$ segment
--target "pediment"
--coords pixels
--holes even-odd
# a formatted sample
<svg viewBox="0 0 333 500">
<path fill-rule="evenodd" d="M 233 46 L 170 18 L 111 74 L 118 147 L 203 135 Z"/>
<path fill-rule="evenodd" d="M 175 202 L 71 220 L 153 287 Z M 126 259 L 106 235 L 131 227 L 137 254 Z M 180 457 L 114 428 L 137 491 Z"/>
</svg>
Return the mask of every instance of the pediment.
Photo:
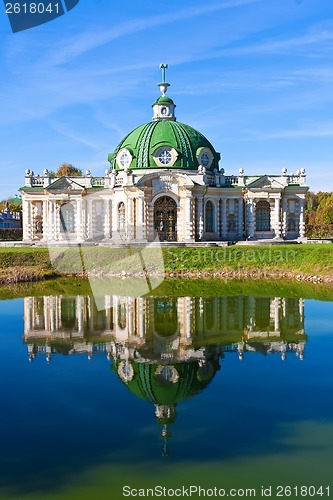
<svg viewBox="0 0 333 500">
<path fill-rule="evenodd" d="M 247 188 L 252 189 L 283 189 L 284 185 L 276 179 L 272 177 L 267 175 L 264 175 L 247 185 Z"/>
<path fill-rule="evenodd" d="M 83 191 L 85 188 L 70 178 L 65 177 L 61 177 L 56 180 L 52 183 L 46 188 L 46 191 L 50 192 L 54 192 L 54 191 L 58 192 L 79 191 Z"/>
</svg>

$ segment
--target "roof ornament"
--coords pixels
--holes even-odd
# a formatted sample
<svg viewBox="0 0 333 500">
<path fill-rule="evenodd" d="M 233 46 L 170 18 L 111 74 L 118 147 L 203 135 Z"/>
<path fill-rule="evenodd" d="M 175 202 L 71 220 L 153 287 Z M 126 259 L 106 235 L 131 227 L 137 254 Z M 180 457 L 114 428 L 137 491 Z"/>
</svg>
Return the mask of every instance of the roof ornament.
<svg viewBox="0 0 333 500">
<path fill-rule="evenodd" d="M 168 87 L 170 86 L 170 84 L 166 82 L 166 69 L 168 68 L 168 64 L 166 63 L 161 63 L 160 66 L 159 66 L 162 71 L 162 82 L 158 84 L 159 87 L 163 97 L 164 97 Z"/>
</svg>

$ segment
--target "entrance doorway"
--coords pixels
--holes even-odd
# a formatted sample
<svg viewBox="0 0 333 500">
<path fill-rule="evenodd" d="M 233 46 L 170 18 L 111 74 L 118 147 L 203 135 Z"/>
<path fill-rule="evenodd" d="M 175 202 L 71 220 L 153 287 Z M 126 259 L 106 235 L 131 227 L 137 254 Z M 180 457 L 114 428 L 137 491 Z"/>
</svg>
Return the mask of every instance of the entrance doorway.
<svg viewBox="0 0 333 500">
<path fill-rule="evenodd" d="M 155 202 L 154 207 L 154 228 L 157 233 L 159 237 L 160 241 L 176 241 L 177 239 L 176 225 L 177 221 L 177 204 L 171 197 L 167 196 L 162 196 Z"/>
</svg>

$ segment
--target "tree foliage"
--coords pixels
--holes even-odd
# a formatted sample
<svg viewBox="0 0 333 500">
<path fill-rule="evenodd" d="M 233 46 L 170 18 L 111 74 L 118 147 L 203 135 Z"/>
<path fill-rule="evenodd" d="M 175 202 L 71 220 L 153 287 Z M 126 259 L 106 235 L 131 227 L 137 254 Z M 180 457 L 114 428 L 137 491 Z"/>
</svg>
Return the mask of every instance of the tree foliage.
<svg viewBox="0 0 333 500">
<path fill-rule="evenodd" d="M 55 177 L 60 177 L 67 176 L 71 177 L 76 176 L 82 176 L 82 171 L 71 164 L 67 163 L 62 163 L 59 167 L 56 173 L 55 172 Z"/>
<path fill-rule="evenodd" d="M 326 237 L 333 237 L 333 192 L 317 192 L 319 193 L 308 192 L 306 199 L 306 211 L 307 233 L 308 237 L 317 237 L 321 238 Z"/>
</svg>

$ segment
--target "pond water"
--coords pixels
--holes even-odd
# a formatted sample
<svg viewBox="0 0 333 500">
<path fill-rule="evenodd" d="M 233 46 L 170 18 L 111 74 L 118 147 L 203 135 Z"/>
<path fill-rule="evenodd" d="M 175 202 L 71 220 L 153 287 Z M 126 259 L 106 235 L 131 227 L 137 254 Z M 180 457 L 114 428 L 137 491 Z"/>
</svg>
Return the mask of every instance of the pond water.
<svg viewBox="0 0 333 500">
<path fill-rule="evenodd" d="M 98 309 L 92 296 L 51 296 L 47 295 L 0 301 L 0 384 L 1 388 L 0 439 L 2 453 L 0 468 L 0 498 L 62 498 L 123 498 L 137 495 L 154 497 L 189 496 L 196 498 L 207 496 L 251 496 L 272 496 L 329 498 L 333 493 L 332 477 L 333 447 L 333 372 L 332 368 L 333 338 L 332 303 L 298 298 L 245 296 L 203 297 L 123 297 L 106 295 Z"/>
</svg>

